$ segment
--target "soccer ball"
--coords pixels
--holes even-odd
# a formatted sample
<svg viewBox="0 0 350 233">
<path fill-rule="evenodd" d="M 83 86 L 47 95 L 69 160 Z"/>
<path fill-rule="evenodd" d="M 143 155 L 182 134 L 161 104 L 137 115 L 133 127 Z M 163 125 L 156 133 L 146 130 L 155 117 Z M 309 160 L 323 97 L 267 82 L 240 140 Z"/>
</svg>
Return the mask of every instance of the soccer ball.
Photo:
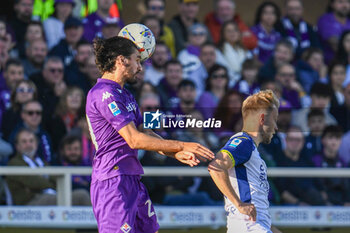
<svg viewBox="0 0 350 233">
<path fill-rule="evenodd" d="M 151 57 L 154 52 L 156 43 L 155 38 L 153 34 L 149 28 L 142 24 L 136 23 L 131 23 L 133 24 L 129 24 L 122 28 L 118 35 L 118 36 L 126 38 L 134 42 L 134 43 L 138 48 L 138 49 L 141 54 L 141 61 L 143 61 Z"/>
</svg>

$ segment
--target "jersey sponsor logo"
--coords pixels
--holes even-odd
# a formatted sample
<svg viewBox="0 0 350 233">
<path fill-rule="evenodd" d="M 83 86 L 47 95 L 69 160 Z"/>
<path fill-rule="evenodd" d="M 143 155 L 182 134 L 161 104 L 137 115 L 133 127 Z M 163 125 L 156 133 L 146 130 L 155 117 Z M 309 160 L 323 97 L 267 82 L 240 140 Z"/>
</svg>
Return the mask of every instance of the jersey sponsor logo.
<svg viewBox="0 0 350 233">
<path fill-rule="evenodd" d="M 232 140 L 232 142 L 228 145 L 232 147 L 236 147 L 243 141 L 241 139 L 236 139 Z"/>
<path fill-rule="evenodd" d="M 126 109 L 129 111 L 127 112 L 136 111 L 136 107 L 134 103 L 129 103 L 126 107 Z"/>
<path fill-rule="evenodd" d="M 107 92 L 104 92 L 102 97 L 102 101 L 103 103 L 105 99 L 106 100 L 112 96 L 114 95 L 106 91 Z"/>
<path fill-rule="evenodd" d="M 132 228 L 131 228 L 127 222 L 126 221 L 120 229 L 125 233 L 126 233 L 130 232 Z"/>
<path fill-rule="evenodd" d="M 108 103 L 108 106 L 113 115 L 116 116 L 120 114 L 121 112 L 121 111 L 118 107 L 118 106 L 114 100 L 113 103 L 112 101 L 109 105 Z"/>
</svg>

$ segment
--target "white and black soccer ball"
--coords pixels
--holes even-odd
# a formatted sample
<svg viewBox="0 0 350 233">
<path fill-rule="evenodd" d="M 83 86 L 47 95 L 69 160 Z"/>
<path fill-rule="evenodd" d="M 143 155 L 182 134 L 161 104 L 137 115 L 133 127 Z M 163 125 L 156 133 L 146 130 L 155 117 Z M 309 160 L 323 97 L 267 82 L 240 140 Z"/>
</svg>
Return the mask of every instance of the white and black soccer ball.
<svg viewBox="0 0 350 233">
<path fill-rule="evenodd" d="M 152 32 L 149 28 L 142 24 L 137 23 L 133 23 L 127 25 L 121 29 L 118 35 L 118 36 L 126 38 L 130 40 L 135 43 L 138 48 L 138 49 L 141 54 L 141 61 L 143 61 L 151 57 L 154 52 L 155 48 L 156 42 L 155 38 Z"/>
</svg>

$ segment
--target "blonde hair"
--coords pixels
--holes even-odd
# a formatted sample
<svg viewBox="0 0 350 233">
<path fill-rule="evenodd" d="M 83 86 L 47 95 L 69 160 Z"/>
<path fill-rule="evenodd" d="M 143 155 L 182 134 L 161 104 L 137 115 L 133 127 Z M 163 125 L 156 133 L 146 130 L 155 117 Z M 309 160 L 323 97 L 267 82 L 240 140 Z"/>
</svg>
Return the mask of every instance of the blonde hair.
<svg viewBox="0 0 350 233">
<path fill-rule="evenodd" d="M 245 100 L 244 100 L 242 108 L 242 114 L 243 118 L 244 118 L 251 113 L 254 112 L 258 111 L 259 109 L 263 109 L 268 111 L 272 110 L 273 107 L 276 107 L 278 109 L 280 104 L 278 99 L 272 90 L 268 89 L 267 90 L 261 91 L 255 94 L 250 96 Z"/>
</svg>

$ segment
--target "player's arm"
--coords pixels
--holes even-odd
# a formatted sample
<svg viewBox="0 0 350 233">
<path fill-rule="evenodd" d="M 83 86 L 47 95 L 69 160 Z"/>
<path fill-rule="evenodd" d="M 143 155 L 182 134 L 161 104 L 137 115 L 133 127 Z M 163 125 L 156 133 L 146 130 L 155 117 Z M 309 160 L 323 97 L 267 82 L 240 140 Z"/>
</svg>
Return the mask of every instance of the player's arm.
<svg viewBox="0 0 350 233">
<path fill-rule="evenodd" d="M 207 148 L 203 146 L 198 143 L 177 141 L 175 140 L 165 140 L 158 137 L 151 136 L 140 131 L 136 128 L 134 123 L 130 122 L 118 131 L 118 132 L 132 149 L 140 149 L 154 151 L 161 151 L 165 153 L 172 152 L 176 153 L 181 151 L 185 151 L 193 153 L 193 154 L 210 160 L 214 158 L 214 154 Z M 197 161 L 193 158 L 193 162 Z"/>
<path fill-rule="evenodd" d="M 234 166 L 234 160 L 232 156 L 225 152 L 219 151 L 216 156 L 210 163 L 208 167 L 209 172 L 212 178 L 216 185 L 219 189 L 236 207 L 241 213 L 249 216 L 251 220 L 256 221 L 256 210 L 254 205 L 249 203 L 245 203 L 241 201 L 236 193 L 233 188 L 229 180 L 228 170 Z"/>
</svg>

